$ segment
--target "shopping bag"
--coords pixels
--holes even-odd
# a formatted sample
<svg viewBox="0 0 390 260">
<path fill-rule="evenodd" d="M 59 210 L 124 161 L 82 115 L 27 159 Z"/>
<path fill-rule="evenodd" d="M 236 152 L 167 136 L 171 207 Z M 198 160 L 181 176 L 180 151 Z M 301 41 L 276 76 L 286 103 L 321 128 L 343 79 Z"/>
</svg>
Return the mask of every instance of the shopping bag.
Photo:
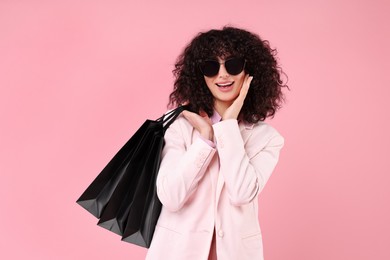
<svg viewBox="0 0 390 260">
<path fill-rule="evenodd" d="M 166 130 L 182 111 L 190 108 L 187 106 L 181 106 L 154 120 L 147 120 L 118 152 L 85 191 L 77 201 L 77 203 L 101 220 L 97 224 L 123 237 L 121 240 L 149 248 L 154 231 L 161 209 L 161 204 L 157 196 L 155 183 L 161 159 L 161 154 L 164 144 L 164 135 Z"/>
<path fill-rule="evenodd" d="M 142 167 L 140 177 L 128 215 L 124 232 L 122 236 L 122 240 L 128 242 L 148 248 L 150 245 L 158 218 L 161 210 L 162 205 L 157 196 L 156 179 L 161 160 L 161 151 L 164 145 L 164 138 L 160 131 L 156 131 L 154 136 L 150 151 L 144 159 L 149 163 L 142 164 Z"/>
<path fill-rule="evenodd" d="M 84 192 L 76 202 L 96 217 L 100 218 L 102 212 L 109 200 L 118 184 L 119 180 L 122 178 L 129 163 L 131 156 L 145 133 L 149 127 L 150 122 L 148 119 L 116 154 Z"/>
<path fill-rule="evenodd" d="M 133 201 L 134 195 L 139 184 L 138 185 L 144 165 L 149 163 L 147 158 L 151 151 L 154 135 L 161 125 L 159 121 L 148 121 L 148 127 L 130 157 L 123 175 L 111 197 L 103 211 L 99 221 L 98 225 L 122 236 L 126 223 L 126 219 Z"/>
</svg>

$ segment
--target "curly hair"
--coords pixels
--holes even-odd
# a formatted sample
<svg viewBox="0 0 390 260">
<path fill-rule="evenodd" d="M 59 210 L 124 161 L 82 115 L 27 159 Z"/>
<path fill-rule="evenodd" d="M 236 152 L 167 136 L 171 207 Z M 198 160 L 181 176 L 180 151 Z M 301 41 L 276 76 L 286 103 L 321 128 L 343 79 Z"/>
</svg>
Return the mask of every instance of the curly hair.
<svg viewBox="0 0 390 260">
<path fill-rule="evenodd" d="M 175 64 L 175 68 L 173 72 L 175 79 L 173 92 L 170 94 L 168 106 L 176 106 L 189 101 L 190 110 L 198 112 L 202 110 L 206 112 L 208 116 L 212 116 L 214 109 L 214 98 L 206 84 L 204 77 L 199 68 L 200 64 L 205 60 L 209 59 L 224 58 L 232 56 L 238 56 L 246 59 L 245 72 L 250 74 L 253 78 L 252 82 L 240 113 L 239 117 L 250 123 L 255 123 L 259 121 L 263 121 L 268 117 L 274 117 L 275 112 L 280 108 L 284 98 L 282 91 L 282 87 L 288 87 L 281 78 L 282 71 L 277 62 L 276 58 L 277 50 L 271 48 L 268 41 L 262 39 L 257 35 L 242 29 L 226 26 L 219 30 L 214 29 L 206 32 L 201 32 L 190 42 L 179 56 Z"/>
</svg>

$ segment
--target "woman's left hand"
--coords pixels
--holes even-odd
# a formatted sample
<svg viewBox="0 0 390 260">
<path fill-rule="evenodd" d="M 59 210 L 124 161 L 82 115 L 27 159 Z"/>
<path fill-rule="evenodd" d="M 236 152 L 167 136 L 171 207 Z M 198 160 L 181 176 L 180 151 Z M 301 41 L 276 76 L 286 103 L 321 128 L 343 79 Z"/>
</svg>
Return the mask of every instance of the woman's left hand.
<svg viewBox="0 0 390 260">
<path fill-rule="evenodd" d="M 244 81 L 239 94 L 232 104 L 229 108 L 227 108 L 222 117 L 222 120 L 233 119 L 237 119 L 238 116 L 244 103 L 244 101 L 248 92 L 250 84 L 253 78 L 253 76 L 249 76 L 249 74 L 248 73 L 245 77 Z"/>
</svg>

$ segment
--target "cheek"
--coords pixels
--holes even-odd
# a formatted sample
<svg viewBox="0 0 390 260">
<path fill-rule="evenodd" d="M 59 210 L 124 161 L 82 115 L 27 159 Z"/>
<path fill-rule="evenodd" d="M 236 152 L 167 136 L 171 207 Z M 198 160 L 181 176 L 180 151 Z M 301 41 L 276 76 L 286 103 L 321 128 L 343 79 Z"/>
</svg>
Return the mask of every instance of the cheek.
<svg viewBox="0 0 390 260">
<path fill-rule="evenodd" d="M 209 89 L 213 89 L 212 88 L 214 84 L 213 85 L 213 80 L 205 77 L 205 82 Z"/>
</svg>

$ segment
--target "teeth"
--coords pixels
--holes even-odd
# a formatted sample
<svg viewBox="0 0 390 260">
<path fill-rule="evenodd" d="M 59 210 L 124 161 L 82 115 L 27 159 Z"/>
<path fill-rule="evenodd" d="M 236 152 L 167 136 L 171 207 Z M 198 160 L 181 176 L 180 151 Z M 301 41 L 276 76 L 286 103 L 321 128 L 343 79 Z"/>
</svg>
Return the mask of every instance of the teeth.
<svg viewBox="0 0 390 260">
<path fill-rule="evenodd" d="M 229 83 L 221 84 L 216 84 L 219 86 L 226 87 L 224 86 L 229 86 L 233 84 L 233 82 Z"/>
</svg>

